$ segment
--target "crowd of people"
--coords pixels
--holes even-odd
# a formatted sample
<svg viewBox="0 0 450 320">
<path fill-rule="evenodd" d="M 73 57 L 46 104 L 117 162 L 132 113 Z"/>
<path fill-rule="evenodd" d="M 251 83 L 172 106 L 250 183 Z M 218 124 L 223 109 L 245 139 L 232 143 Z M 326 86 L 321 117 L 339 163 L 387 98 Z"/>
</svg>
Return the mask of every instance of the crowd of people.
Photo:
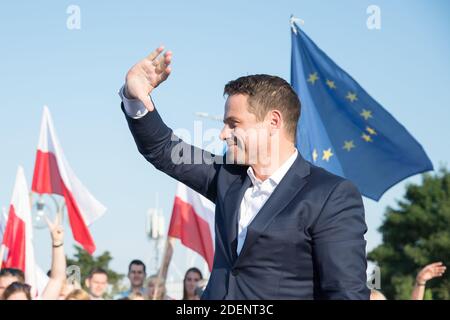
<svg viewBox="0 0 450 320">
<path fill-rule="evenodd" d="M 64 251 L 64 231 L 60 222 L 61 218 L 57 216 L 55 222 L 47 221 L 52 241 L 52 256 L 51 269 L 47 274 L 49 279 L 44 289 L 40 292 L 26 283 L 24 271 L 13 268 L 1 268 L 0 273 L 0 300 L 103 300 L 107 295 L 107 291 L 110 284 L 107 271 L 101 268 L 93 268 L 85 280 L 85 289 L 82 288 L 81 283 L 66 278 L 66 259 Z M 113 298 L 117 300 L 175 300 L 166 294 L 165 280 L 155 275 L 147 276 L 145 264 L 140 260 L 132 260 L 129 265 L 128 270 L 129 289 L 120 293 Z M 196 268 L 190 268 L 185 274 L 183 285 L 183 300 L 199 300 L 205 283 L 201 271 Z"/>
<path fill-rule="evenodd" d="M 34 299 L 47 300 L 105 300 L 109 284 L 107 271 L 101 268 L 92 269 L 85 281 L 85 291 L 80 284 L 68 281 L 66 274 L 66 260 L 64 252 L 64 232 L 58 216 L 55 222 L 47 221 L 51 235 L 52 243 L 52 262 L 51 269 L 48 273 L 49 279 L 42 292 L 34 292 L 30 285 L 26 283 L 24 272 L 18 269 L 10 268 L 3 268 L 0 272 L 0 300 L 30 300 Z M 164 280 L 156 274 L 147 277 L 146 266 L 141 260 L 132 260 L 128 267 L 128 278 L 130 285 L 129 289 L 118 294 L 114 299 L 119 300 L 175 300 L 167 294 Z M 183 282 L 183 293 L 182 300 L 199 300 L 208 279 L 204 279 L 201 271 L 196 267 L 186 270 Z M 411 300 L 423 300 L 427 281 L 443 275 L 447 267 L 441 262 L 436 262 L 426 266 L 418 273 L 411 296 Z M 381 291 L 372 288 L 370 300 L 385 300 L 386 298 Z"/>
</svg>

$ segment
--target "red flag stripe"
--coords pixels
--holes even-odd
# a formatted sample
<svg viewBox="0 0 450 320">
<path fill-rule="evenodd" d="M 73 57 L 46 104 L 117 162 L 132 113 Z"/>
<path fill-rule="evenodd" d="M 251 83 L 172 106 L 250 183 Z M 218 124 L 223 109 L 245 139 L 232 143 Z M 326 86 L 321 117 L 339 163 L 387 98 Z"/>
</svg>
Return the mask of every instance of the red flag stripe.
<svg viewBox="0 0 450 320">
<path fill-rule="evenodd" d="M 168 233 L 169 237 L 179 238 L 183 244 L 204 257 L 208 265 L 210 271 L 212 270 L 214 254 L 213 241 L 208 222 L 205 220 L 197 213 L 192 205 L 182 200 L 178 197 L 176 197 L 174 203 L 171 220 Z"/>
<path fill-rule="evenodd" d="M 56 158 L 54 154 L 50 152 L 43 152 L 39 150 L 37 152 L 32 187 L 32 191 L 42 194 L 56 194 L 64 196 L 70 223 L 74 239 L 82 245 L 85 250 L 91 254 L 95 251 L 95 245 L 89 230 L 83 218 L 72 193 L 65 184 L 62 178 L 58 167 Z"/>
<path fill-rule="evenodd" d="M 57 194 L 63 196 L 64 190 L 63 184 L 57 163 L 56 157 L 51 153 L 38 150 L 37 152 L 35 165 L 32 184 L 32 191 L 42 194 Z"/>
<path fill-rule="evenodd" d="M 75 240 L 80 243 L 87 252 L 92 255 L 96 248 L 95 244 L 88 228 L 81 215 L 81 213 L 77 205 L 71 192 L 64 186 L 64 196 L 68 213 L 70 223 L 73 235 Z"/>
<path fill-rule="evenodd" d="M 26 229 L 25 222 L 17 216 L 13 205 L 11 205 L 9 211 L 8 220 L 3 238 L 3 243 L 8 249 L 9 255 L 3 263 L 3 268 L 14 268 L 19 269 L 25 272 L 26 262 L 26 241 L 25 237 Z"/>
</svg>

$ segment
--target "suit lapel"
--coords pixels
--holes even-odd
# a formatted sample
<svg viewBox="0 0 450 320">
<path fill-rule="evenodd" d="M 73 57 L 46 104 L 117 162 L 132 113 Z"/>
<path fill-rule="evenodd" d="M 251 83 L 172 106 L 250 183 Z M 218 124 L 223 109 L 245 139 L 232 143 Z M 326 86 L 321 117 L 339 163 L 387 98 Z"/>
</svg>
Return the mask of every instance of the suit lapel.
<svg viewBox="0 0 450 320">
<path fill-rule="evenodd" d="M 256 241 L 262 233 L 283 210 L 296 196 L 301 189 L 306 185 L 307 181 L 305 178 L 309 173 L 310 166 L 298 153 L 298 157 L 264 205 L 257 214 L 253 221 L 248 226 L 246 238 L 240 254 L 235 263 L 236 265 L 243 258 L 248 250 Z M 237 219 L 235 223 L 237 224 Z"/>
<path fill-rule="evenodd" d="M 251 181 L 245 171 L 245 174 L 239 178 L 232 184 L 227 193 L 224 200 L 224 205 L 225 215 L 224 219 L 226 227 L 225 231 L 227 236 L 226 243 L 228 244 L 229 254 L 233 263 L 237 258 L 237 240 L 238 218 L 239 213 L 240 205 L 244 196 L 245 191 L 251 186 Z"/>
</svg>

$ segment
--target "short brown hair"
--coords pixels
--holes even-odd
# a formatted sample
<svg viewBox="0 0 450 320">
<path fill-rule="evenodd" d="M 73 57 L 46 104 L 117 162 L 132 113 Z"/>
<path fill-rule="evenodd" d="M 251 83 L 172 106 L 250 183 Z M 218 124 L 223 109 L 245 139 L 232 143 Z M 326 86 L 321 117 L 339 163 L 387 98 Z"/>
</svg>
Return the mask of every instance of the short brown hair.
<svg viewBox="0 0 450 320">
<path fill-rule="evenodd" d="M 88 276 L 88 279 L 90 279 L 96 274 L 103 274 L 107 276 L 108 278 L 108 274 L 106 270 L 102 268 L 98 267 L 94 267 L 96 268 L 93 268 L 90 272 Z"/>
<path fill-rule="evenodd" d="M 31 286 L 27 284 L 19 282 L 13 282 L 7 287 L 3 293 L 3 299 L 6 300 L 12 295 L 16 293 L 20 293 L 20 292 L 24 293 L 27 299 L 29 300 L 33 299 L 31 297 Z"/>
<path fill-rule="evenodd" d="M 146 268 L 145 264 L 140 260 L 137 259 L 133 260 L 132 260 L 129 265 L 129 268 L 128 269 L 130 273 L 132 265 L 136 265 L 144 267 L 143 268 L 144 273 L 146 273 Z"/>
<path fill-rule="evenodd" d="M 282 113 L 286 131 L 295 141 L 297 125 L 300 116 L 301 104 L 298 96 L 289 83 L 280 77 L 263 74 L 252 75 L 244 76 L 229 82 L 225 85 L 224 94 L 229 96 L 237 94 L 248 95 L 249 112 L 255 114 L 258 121 L 262 121 L 269 111 L 277 109 Z"/>
</svg>

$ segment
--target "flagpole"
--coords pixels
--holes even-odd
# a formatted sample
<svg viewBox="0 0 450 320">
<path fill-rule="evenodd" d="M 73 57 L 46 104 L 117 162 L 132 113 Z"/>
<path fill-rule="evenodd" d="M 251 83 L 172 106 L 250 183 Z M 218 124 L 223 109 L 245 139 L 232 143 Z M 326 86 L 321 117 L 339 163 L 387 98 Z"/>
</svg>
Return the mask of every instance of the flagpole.
<svg viewBox="0 0 450 320">
<path fill-rule="evenodd" d="M 62 225 L 64 222 L 64 210 L 66 206 L 65 198 L 62 198 L 59 202 L 58 199 L 52 194 L 47 194 L 47 195 L 53 202 L 55 206 L 55 217 L 59 217 L 58 218 Z M 44 194 L 38 193 L 31 191 L 29 192 L 30 206 L 31 210 L 33 210 L 33 195 L 35 194 L 39 197 L 37 201 L 35 201 L 39 204 L 40 203 L 43 205 L 47 205 L 43 199 Z"/>
<path fill-rule="evenodd" d="M 289 21 L 292 30 L 296 35 L 297 31 L 295 27 L 295 23 L 297 23 L 303 26 L 305 25 L 305 21 L 303 19 L 297 18 L 293 15 L 291 15 Z"/>
<path fill-rule="evenodd" d="M 5 252 L 6 249 L 4 244 L 2 243 L 0 243 L 0 271 L 1 271 L 3 263 L 3 259 Z M 5 219 L 5 229 L 6 227 L 6 213 L 5 215 L 6 210 L 4 206 L 2 209 L 2 220 Z M 0 240 L 3 242 L 3 239 Z M 4 229 L 3 232 L 5 231 Z M 4 234 L 3 235 L 4 237 Z"/>
</svg>

